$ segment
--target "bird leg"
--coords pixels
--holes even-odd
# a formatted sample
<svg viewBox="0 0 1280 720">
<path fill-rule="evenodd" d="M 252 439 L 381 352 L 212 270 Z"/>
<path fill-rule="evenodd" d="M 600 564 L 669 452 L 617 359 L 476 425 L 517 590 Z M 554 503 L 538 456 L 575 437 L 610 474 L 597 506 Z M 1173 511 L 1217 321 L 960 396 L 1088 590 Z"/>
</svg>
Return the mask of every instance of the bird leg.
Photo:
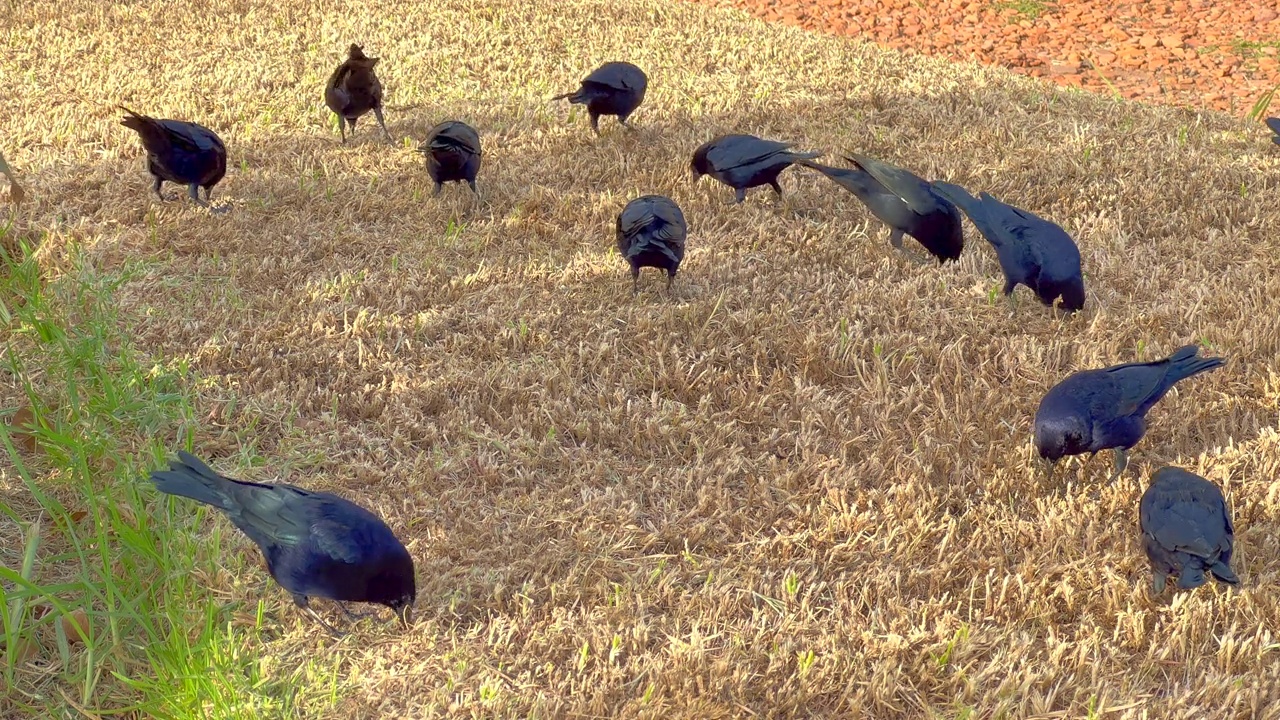
<svg viewBox="0 0 1280 720">
<path fill-rule="evenodd" d="M 1164 592 L 1166 584 L 1166 574 L 1157 570 L 1154 574 L 1153 585 L 1154 594 L 1158 595 Z"/>
<path fill-rule="evenodd" d="M 590 123 L 593 130 L 596 136 L 600 135 L 598 124 L 599 115 L 595 113 L 590 113 Z"/>
<path fill-rule="evenodd" d="M 891 233 L 889 239 L 890 242 L 893 247 L 899 250 L 905 250 L 903 240 L 904 235 L 903 231 L 896 229 L 891 229 Z"/>
<path fill-rule="evenodd" d="M 162 178 L 155 176 L 153 186 L 153 192 L 160 201 L 163 202 L 173 199 L 165 196 L 161 193 L 161 189 L 163 182 Z"/>
<path fill-rule="evenodd" d="M 729 202 L 728 204 L 737 204 L 741 203 L 745 201 L 746 192 L 745 188 L 735 188 L 735 200 Z"/>
<path fill-rule="evenodd" d="M 470 188 L 477 197 L 479 197 L 479 194 L 475 180 L 467 180 L 468 184 Z"/>
<path fill-rule="evenodd" d="M 636 131 L 636 128 L 631 125 L 627 122 L 627 116 L 618 116 L 618 121 L 620 125 L 627 129 L 631 131 Z"/>
<path fill-rule="evenodd" d="M 337 115 L 339 122 L 339 126 L 341 141 L 344 145 L 346 142 L 346 119 L 340 114 Z"/>
<path fill-rule="evenodd" d="M 220 208 L 213 207 L 210 202 L 203 200 L 199 197 L 198 186 L 193 183 L 189 185 L 189 195 L 193 202 L 207 209 L 212 213 L 217 214 L 221 214 L 227 212 L 228 208 L 224 207 Z"/>
<path fill-rule="evenodd" d="M 633 280 L 633 296 L 638 295 L 638 282 L 640 271 L 638 267 L 632 267 L 631 272 Z"/>
<path fill-rule="evenodd" d="M 435 183 L 435 188 L 433 193 L 433 197 L 438 197 L 442 190 L 443 184 L 444 183 L 437 181 Z"/>
<path fill-rule="evenodd" d="M 380 106 L 373 108 L 376 118 L 384 133 L 389 144 L 395 144 L 387 129 L 381 107 Z"/>
<path fill-rule="evenodd" d="M 674 273 L 669 273 L 668 276 L 666 289 L 667 293 L 669 299 L 674 297 L 673 294 L 673 289 Z"/>
<path fill-rule="evenodd" d="M 1119 478 L 1128 465 L 1128 450 L 1119 447 L 1115 451 L 1115 469 L 1108 482 L 1114 481 Z"/>
<path fill-rule="evenodd" d="M 339 608 L 347 618 L 353 621 L 375 616 L 376 612 L 368 612 L 358 613 L 351 611 L 347 604 L 342 601 L 335 601 Z"/>
<path fill-rule="evenodd" d="M 293 595 L 294 603 L 307 614 L 327 630 L 332 636 L 340 638 L 348 634 L 338 630 L 325 621 L 309 604 L 308 597 L 301 595 Z"/>
<path fill-rule="evenodd" d="M 773 189 L 780 198 L 783 194 L 783 193 L 779 183 L 778 183 L 777 179 L 769 180 L 769 184 Z"/>
</svg>

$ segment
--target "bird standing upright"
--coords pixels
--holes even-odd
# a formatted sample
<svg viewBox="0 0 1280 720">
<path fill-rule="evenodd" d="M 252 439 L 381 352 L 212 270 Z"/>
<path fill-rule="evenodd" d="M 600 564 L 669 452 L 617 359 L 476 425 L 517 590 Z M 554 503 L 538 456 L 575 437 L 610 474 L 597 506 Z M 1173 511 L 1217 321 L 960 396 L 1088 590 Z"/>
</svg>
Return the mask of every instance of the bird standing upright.
<svg viewBox="0 0 1280 720">
<path fill-rule="evenodd" d="M 568 99 L 571 104 L 585 104 L 593 131 L 599 136 L 598 118 L 603 115 L 617 116 L 620 124 L 629 129 L 633 129 L 627 122 L 628 117 L 641 105 L 647 90 L 647 76 L 638 66 L 627 62 L 607 62 L 595 70 L 582 80 L 578 90 L 553 97 L 552 101 Z"/>
<path fill-rule="evenodd" d="M 481 148 L 479 136 L 475 129 L 461 121 L 445 121 L 432 128 L 419 150 L 426 156 L 427 170 L 435 185 L 434 196 L 440 193 L 443 183 L 454 181 L 467 183 L 474 193 L 478 195 L 475 181 L 481 162 Z"/>
<path fill-rule="evenodd" d="M 1044 305 L 1052 307 L 1058 297 L 1062 297 L 1062 308 L 1068 312 L 1080 311 L 1086 301 L 1079 248 L 1062 227 L 1025 210 L 1007 204 L 982 191 L 976 199 L 960 186 L 942 181 L 933 181 L 933 188 L 961 209 L 995 250 L 1005 279 L 1004 294 L 1009 297 L 1019 283 L 1033 290 Z"/>
<path fill-rule="evenodd" d="M 1053 463 L 1068 455 L 1093 454 L 1106 449 L 1115 450 L 1115 470 L 1110 479 L 1115 480 L 1127 466 L 1128 452 L 1144 436 L 1147 427 L 1146 414 L 1177 382 L 1224 365 L 1223 358 L 1198 356 L 1198 346 L 1188 344 L 1164 359 L 1145 363 L 1129 363 L 1073 373 L 1050 389 L 1041 400 L 1034 419 L 1034 443 L 1040 457 Z"/>
<path fill-rule="evenodd" d="M 779 175 L 793 164 L 809 161 L 822 155 L 814 152 L 800 153 L 790 150 L 793 144 L 767 140 L 747 134 L 728 134 L 713 138 L 696 149 L 690 163 L 692 179 L 695 183 L 704 175 L 708 175 L 734 189 L 736 198 L 728 204 L 744 202 L 746 190 L 757 186 L 770 185 L 778 196 L 782 196 L 782 190 L 778 182 Z"/>
<path fill-rule="evenodd" d="M 683 213 L 676 203 L 669 198 L 661 195 L 645 195 L 629 201 L 616 219 L 616 239 L 618 251 L 629 264 L 633 281 L 633 293 L 638 292 L 638 280 L 641 267 L 653 267 L 665 270 L 667 274 L 667 291 L 670 296 L 673 281 L 685 253 L 687 226 Z"/>
<path fill-rule="evenodd" d="M 940 262 L 957 261 L 963 248 L 963 235 L 959 210 L 948 200 L 932 188 L 928 182 L 910 172 L 863 155 L 852 154 L 846 158 L 855 168 L 838 168 L 811 162 L 801 163 L 818 171 L 856 196 L 874 215 L 891 229 L 890 241 L 894 248 L 903 251 L 903 234 L 910 235 Z"/>
<path fill-rule="evenodd" d="M 137 113 L 126 107 L 120 106 L 128 115 L 122 119 L 121 124 L 137 133 L 148 156 L 147 169 L 154 179 L 153 192 L 162 201 L 169 200 L 160 192 L 163 181 L 168 181 L 187 186 L 190 198 L 196 203 L 216 213 L 226 212 L 227 208 L 216 209 L 208 202 L 212 188 L 225 176 L 227 155 L 224 143 L 213 131 L 194 123 L 168 119 L 158 119 Z M 199 197 L 198 187 L 205 188 L 205 200 Z"/>
<path fill-rule="evenodd" d="M 309 596 L 334 600 L 347 617 L 355 617 L 345 602 L 365 602 L 385 605 L 395 611 L 404 626 L 408 627 L 416 592 L 413 562 L 406 548 L 382 520 L 362 507 L 330 493 L 310 491 L 290 485 L 247 482 L 221 476 L 191 454 L 180 451 L 168 470 L 151 472 L 150 479 L 161 492 L 186 497 L 218 508 L 261 549 L 270 575 L 292 596 L 296 604 L 335 635 L 342 635 L 322 619 L 309 604 Z"/>
<path fill-rule="evenodd" d="M 1167 466 L 1156 471 L 1149 486 L 1140 500 L 1139 523 L 1144 549 L 1154 575 L 1153 589 L 1158 594 L 1164 591 L 1167 575 L 1178 575 L 1178 589 L 1191 589 L 1204 585 L 1206 569 L 1220 582 L 1235 586 L 1240 581 L 1230 567 L 1234 542 L 1234 531 L 1223 493 L 1217 486 L 1206 479 L 1177 467 Z"/>
<path fill-rule="evenodd" d="M 353 44 L 349 47 L 348 58 L 336 68 L 327 83 L 324 96 L 326 104 L 338 117 L 342 142 L 346 142 L 346 127 L 344 123 L 349 124 L 353 136 L 358 118 L 372 110 L 389 143 L 394 143 L 386 127 L 382 110 L 383 104 L 383 89 L 374 69 L 380 58 L 366 56 L 360 46 Z"/>
</svg>

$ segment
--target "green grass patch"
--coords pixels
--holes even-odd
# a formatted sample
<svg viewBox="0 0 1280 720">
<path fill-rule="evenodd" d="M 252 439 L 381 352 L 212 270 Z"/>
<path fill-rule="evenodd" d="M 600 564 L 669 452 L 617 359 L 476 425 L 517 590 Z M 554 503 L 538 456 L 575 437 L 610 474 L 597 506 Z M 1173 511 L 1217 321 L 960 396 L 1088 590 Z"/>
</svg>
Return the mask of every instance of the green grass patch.
<svg viewBox="0 0 1280 720">
<path fill-rule="evenodd" d="M 998 10 L 1012 9 L 1021 17 L 1028 20 L 1035 20 L 1042 14 L 1050 9 L 1050 4 L 1038 0 L 1001 0 L 995 3 L 994 7 Z"/>
<path fill-rule="evenodd" d="M 167 718 L 250 718 L 291 716 L 299 705 L 297 686 L 333 697 L 335 672 L 306 663 L 281 678 L 267 678 L 257 659 L 263 622 L 259 606 L 256 626 L 232 628 L 233 605 L 223 605 L 206 585 L 219 574 L 221 535 L 206 510 L 160 499 L 144 477 L 178 447 L 189 447 L 194 431 L 190 398 L 191 378 L 186 364 L 156 362 L 135 352 L 117 310 L 117 290 L 146 269 L 138 265 L 104 273 L 73 251 L 69 269 L 51 280 L 24 246 L 14 253 L 0 253 L 0 330 L 6 338 L 0 370 L 7 384 L 0 408 L 0 439 L 7 461 L 0 465 L 0 534 L 15 536 L 0 545 L 0 697 L 23 717 L 53 718 L 107 715 Z M 83 643 L 69 636 L 62 619 L 83 609 L 90 625 Z"/>
</svg>

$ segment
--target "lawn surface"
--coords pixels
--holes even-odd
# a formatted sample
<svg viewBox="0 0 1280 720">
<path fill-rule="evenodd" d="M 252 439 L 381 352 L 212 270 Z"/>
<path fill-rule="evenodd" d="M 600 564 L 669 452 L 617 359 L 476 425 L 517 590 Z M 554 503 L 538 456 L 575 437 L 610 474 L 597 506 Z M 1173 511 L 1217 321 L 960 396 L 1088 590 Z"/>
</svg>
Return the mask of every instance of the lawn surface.
<svg viewBox="0 0 1280 720">
<path fill-rule="evenodd" d="M 3 412 L 28 408 L 42 426 L 35 436 L 7 435 L 15 462 L 0 465 L 0 555 L 6 604 L 0 715 L 251 718 L 483 717 L 1244 718 L 1276 713 L 1280 472 L 1280 151 L 1253 125 L 1215 114 L 1129 104 L 975 66 L 958 66 L 759 22 L 743 14 L 657 0 L 363 2 L 351 10 L 309 0 L 104 4 L 11 4 L 0 75 L 10 79 L 3 147 L 29 195 L 5 236 Z M 803 167 L 783 174 L 784 199 L 756 189 L 741 206 L 715 181 L 689 182 L 688 157 L 701 141 L 735 130 L 793 142 L 834 164 L 853 150 L 994 195 L 1060 222 L 1080 243 L 1090 297 L 1084 313 L 1058 319 L 1022 288 L 1006 302 L 994 253 L 966 221 L 967 248 L 958 264 L 917 264 L 888 246 L 886 230 L 849 194 Z M 419 568 L 415 627 L 365 620 L 341 641 L 322 635 L 266 576 L 255 549 L 221 517 L 156 497 L 144 475 L 186 442 L 223 473 L 340 492 L 379 512 L 406 542 Z M 1125 477 L 1108 485 L 1109 454 L 1046 479 L 1031 462 L 1030 423 L 1041 394 L 1074 369 L 1162 357 L 1184 343 L 1202 343 L 1228 365 L 1183 383 L 1157 407 Z M 1212 587 L 1153 599 L 1136 529 L 1137 502 L 1152 470 L 1172 462 L 1222 485 L 1236 521 L 1238 591 Z M 212 197 L 234 207 L 226 216 L 151 198 L 139 140 L 119 124 L 117 105 L 213 127 L 229 145 L 231 169 Z M 613 221 L 627 199 L 654 191 L 672 196 L 690 219 L 689 251 L 669 301 L 657 272 L 645 270 L 637 297 L 613 244 Z M 380 60 L 392 147 L 369 117 L 345 147 L 320 99 L 323 83 L 353 41 Z M 606 118 L 596 139 L 580 109 L 546 101 L 607 59 L 630 59 L 648 72 L 651 87 L 629 133 Z M 434 199 L 416 145 L 434 123 L 464 119 L 482 133 L 481 200 L 455 185 Z M 54 619 L 86 606 L 94 640 L 76 644 Z"/>
</svg>

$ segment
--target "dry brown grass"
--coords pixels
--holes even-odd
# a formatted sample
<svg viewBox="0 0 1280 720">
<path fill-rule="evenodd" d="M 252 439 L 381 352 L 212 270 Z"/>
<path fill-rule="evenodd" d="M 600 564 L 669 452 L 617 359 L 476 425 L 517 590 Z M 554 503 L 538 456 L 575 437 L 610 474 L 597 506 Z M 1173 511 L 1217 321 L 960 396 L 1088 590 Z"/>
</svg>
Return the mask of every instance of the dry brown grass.
<svg viewBox="0 0 1280 720">
<path fill-rule="evenodd" d="M 268 676 L 307 652 L 327 656 L 341 669 L 338 706 L 309 711 L 327 717 L 969 717 L 1150 717 L 1275 717 L 1278 552 L 1280 348 L 1280 157 L 1263 133 L 1221 116 L 1127 104 L 1048 88 L 995 70 L 948 65 L 661 0 L 362 2 L 350 8 L 309 0 L 104 4 L 10 4 L 0 76 L 9 78 L 3 146 L 30 196 L 19 220 L 54 273 L 68 245 L 82 243 L 103 268 L 143 259 L 146 277 L 125 287 L 123 313 L 143 349 L 162 359 L 189 358 L 201 378 L 197 451 L 231 474 L 336 490 L 374 506 L 408 542 L 419 569 L 419 622 L 408 634 L 368 623 L 340 643 L 318 637 L 275 585 L 267 592 L 269 616 L 285 633 L 260 647 Z M 734 208 L 723 185 L 687 182 L 688 154 L 712 134 L 738 130 L 795 141 L 804 149 L 856 150 L 982 190 L 1060 221 L 1081 245 L 1091 298 L 1079 318 L 1056 320 L 1022 288 L 1014 308 L 991 296 L 1001 281 L 994 255 L 972 228 L 960 263 L 919 268 L 889 249 L 884 229 L 848 194 L 801 168 L 783 175 L 784 202 L 759 189 Z M 1046 482 L 1030 465 L 1030 421 L 1041 393 L 1071 370 L 1156 356 L 1198 340 L 1230 359 L 1225 369 L 1188 381 L 1161 404 L 1125 478 L 1106 486 L 1106 461 Z M 1239 591 L 1213 587 L 1153 600 L 1136 535 L 1136 505 L 1150 471 L 1175 462 L 1222 484 L 1237 523 Z M 139 143 L 117 120 L 116 104 L 209 125 L 228 142 L 232 167 L 213 198 L 236 206 L 226 217 L 149 199 Z M 672 195 L 690 220 L 689 253 L 669 303 L 650 270 L 633 300 L 624 264 L 612 249 L 612 219 L 629 198 L 652 191 Z M 380 58 L 395 149 L 381 143 L 370 119 L 344 148 L 321 101 L 322 82 L 352 41 Z M 601 139 L 546 98 L 615 57 L 642 65 L 652 84 L 630 135 L 606 119 Z M 486 149 L 479 204 L 451 185 L 437 201 L 411 144 L 446 117 L 477 126 Z M 257 575 L 227 591 L 251 605 L 263 585 Z M 244 454 L 267 457 L 268 468 L 246 469 Z"/>
</svg>

